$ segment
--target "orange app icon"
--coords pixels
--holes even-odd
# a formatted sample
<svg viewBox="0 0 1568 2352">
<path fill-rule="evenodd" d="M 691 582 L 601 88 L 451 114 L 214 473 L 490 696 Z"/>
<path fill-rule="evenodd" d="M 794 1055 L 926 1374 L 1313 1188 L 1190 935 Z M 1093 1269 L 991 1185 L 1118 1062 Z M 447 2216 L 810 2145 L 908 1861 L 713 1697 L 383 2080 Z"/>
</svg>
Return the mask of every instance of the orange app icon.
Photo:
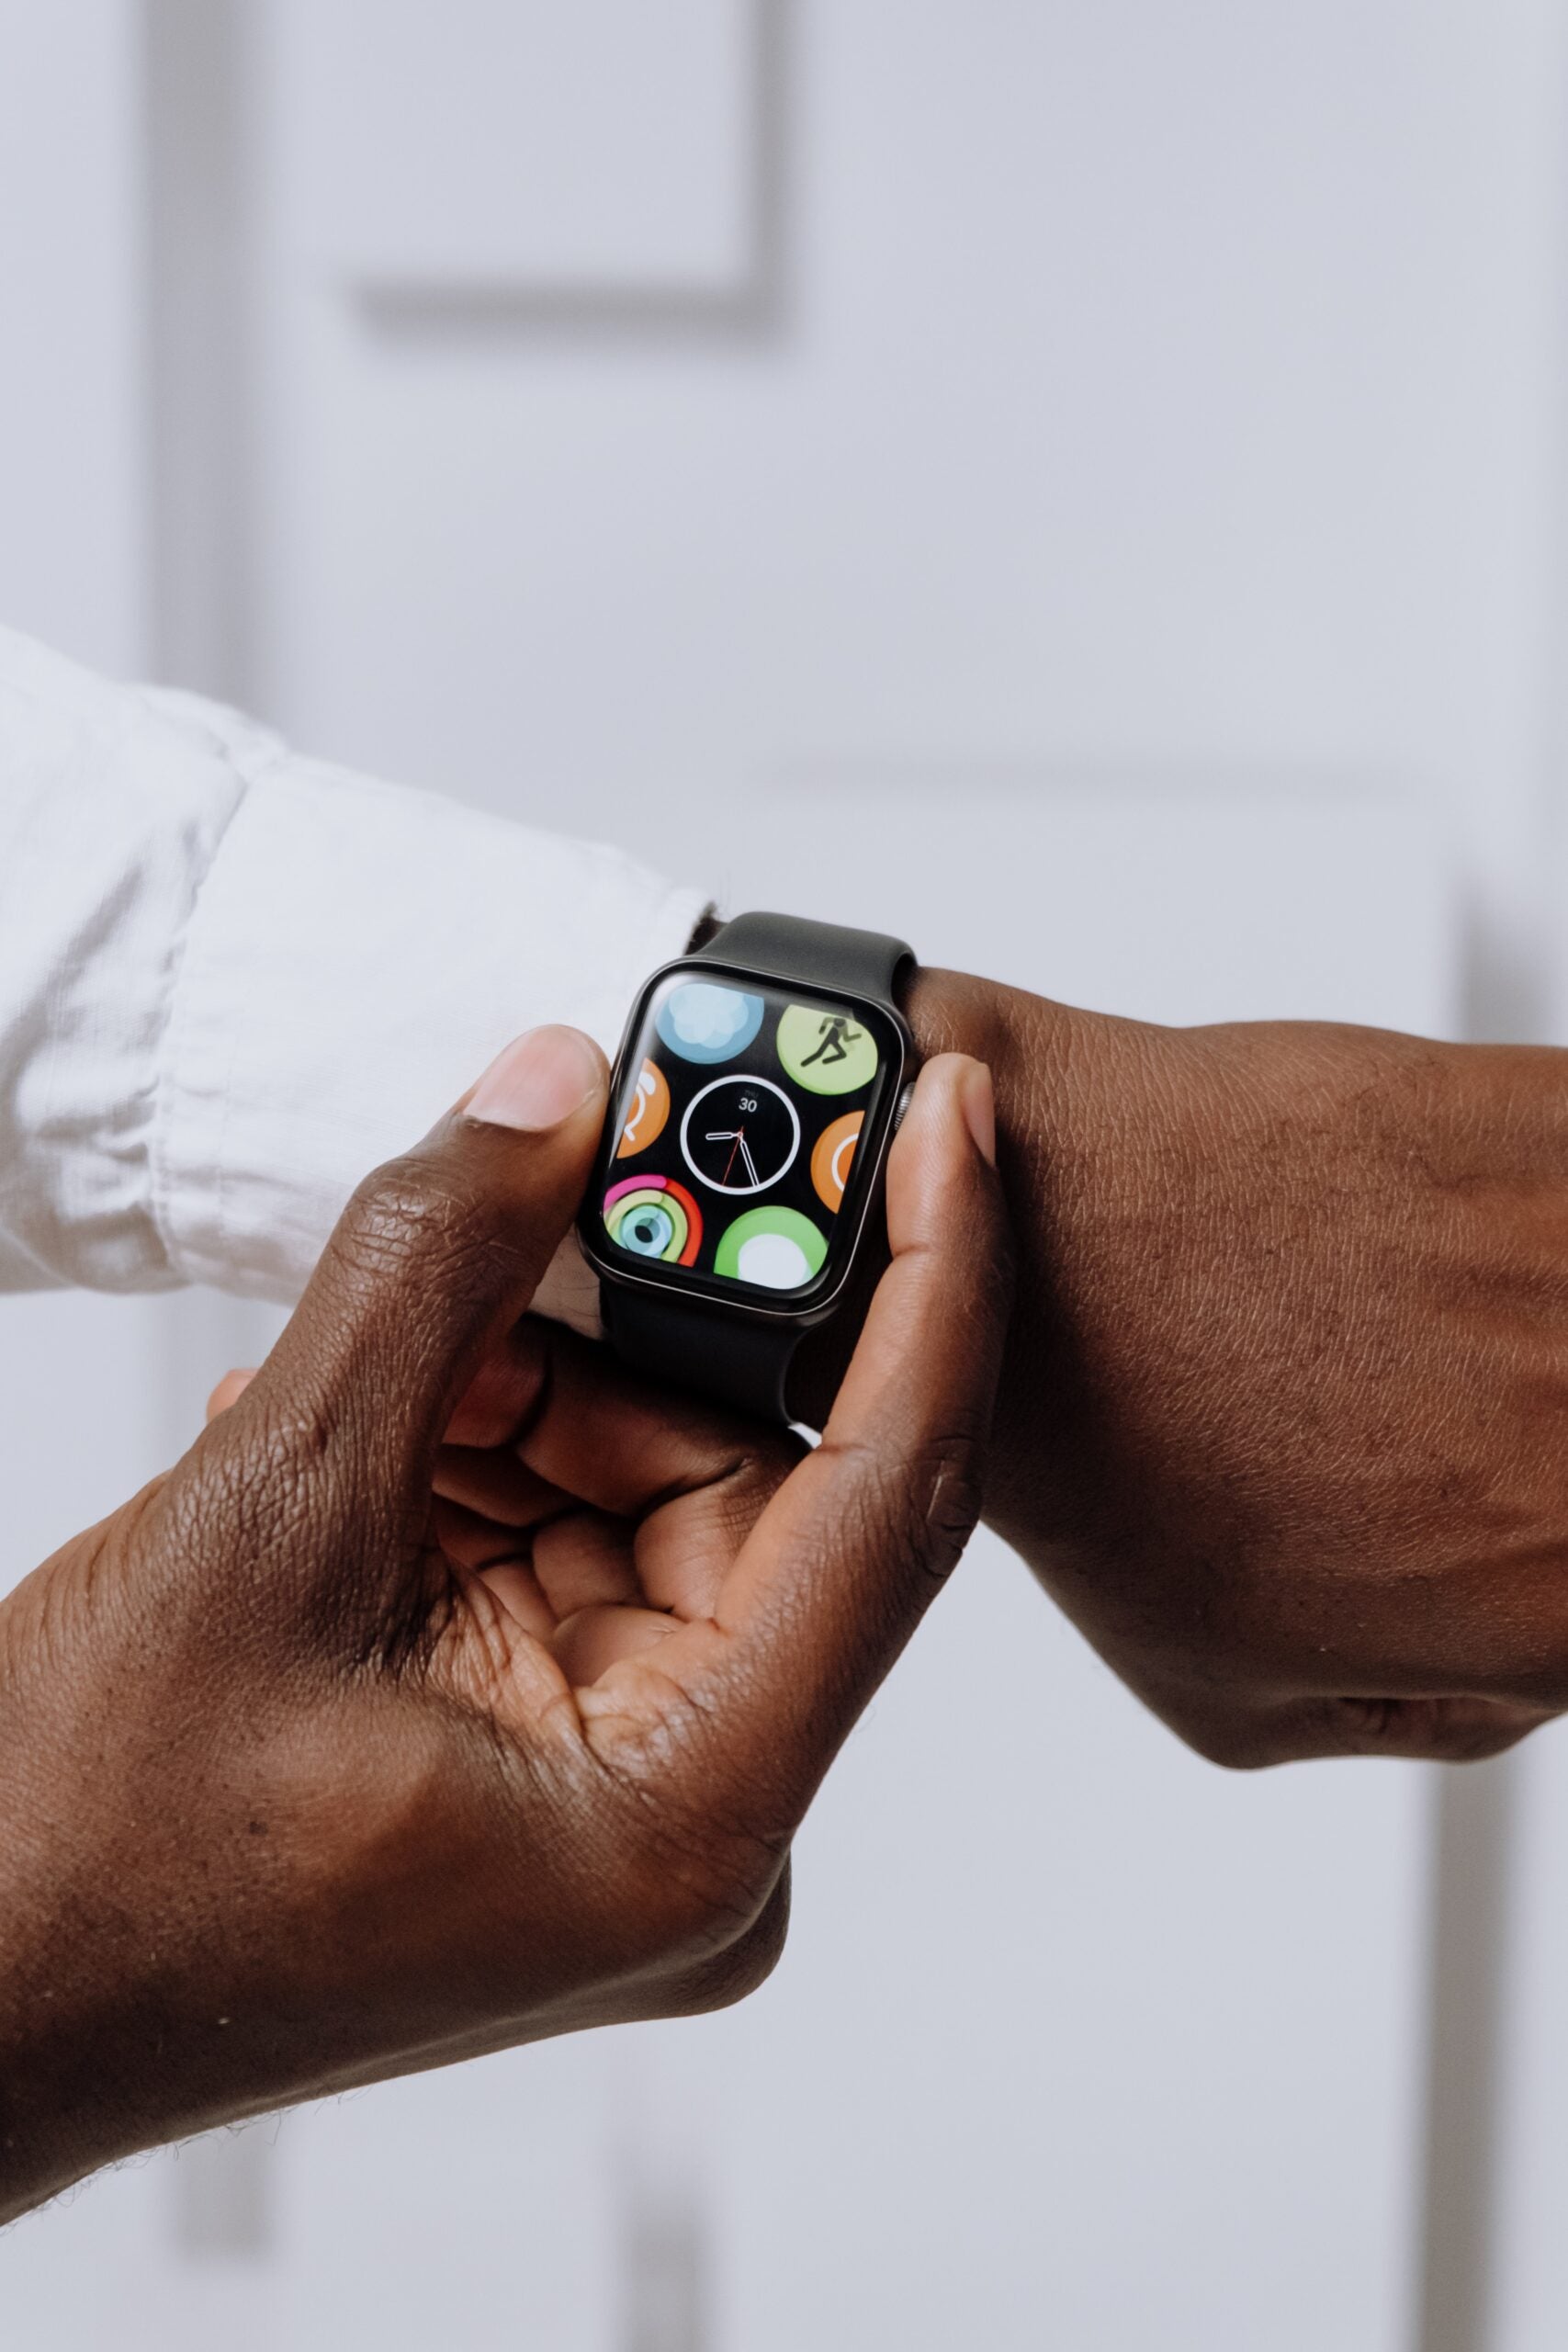
<svg viewBox="0 0 1568 2352">
<path fill-rule="evenodd" d="M 811 1172 L 814 1187 L 825 1205 L 835 1214 L 840 1207 L 863 1124 L 863 1111 L 852 1112 L 832 1122 L 819 1136 L 812 1151 Z"/>
<path fill-rule="evenodd" d="M 670 1113 L 671 1098 L 668 1084 L 661 1070 L 649 1059 L 644 1058 L 637 1079 L 635 1094 L 630 1100 L 615 1158 L 630 1157 L 648 1149 L 662 1133 Z"/>
</svg>

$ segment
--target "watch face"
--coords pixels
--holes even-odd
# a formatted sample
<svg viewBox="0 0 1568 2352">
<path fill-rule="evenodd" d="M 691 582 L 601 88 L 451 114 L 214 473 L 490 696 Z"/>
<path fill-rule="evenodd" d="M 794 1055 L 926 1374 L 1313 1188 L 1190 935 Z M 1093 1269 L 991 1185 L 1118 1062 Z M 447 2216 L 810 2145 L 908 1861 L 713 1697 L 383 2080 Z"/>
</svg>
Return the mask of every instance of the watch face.
<svg viewBox="0 0 1568 2352">
<path fill-rule="evenodd" d="M 759 1303 L 808 1305 L 836 1286 L 852 1253 L 869 1179 L 887 1132 L 903 1057 L 899 1032 L 885 1011 L 701 964 L 666 973 L 644 996 L 621 1059 L 617 1096 L 584 1217 L 584 1232 L 598 1255 L 640 1277 L 718 1297 L 746 1295 Z"/>
<path fill-rule="evenodd" d="M 790 1169 L 800 1148 L 801 1120 L 788 1093 L 773 1080 L 746 1072 L 712 1081 L 693 1097 L 681 1122 L 681 1149 L 687 1166 L 699 1181 L 718 1193 L 759 1194 L 778 1183 Z"/>
</svg>

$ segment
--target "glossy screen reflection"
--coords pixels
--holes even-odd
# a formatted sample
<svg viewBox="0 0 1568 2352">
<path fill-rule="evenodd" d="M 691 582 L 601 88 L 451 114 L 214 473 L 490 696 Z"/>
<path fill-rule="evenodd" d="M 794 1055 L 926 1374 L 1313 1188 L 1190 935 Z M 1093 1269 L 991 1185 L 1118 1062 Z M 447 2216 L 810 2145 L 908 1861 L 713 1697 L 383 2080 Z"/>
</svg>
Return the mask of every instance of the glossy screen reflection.
<svg viewBox="0 0 1568 2352">
<path fill-rule="evenodd" d="M 808 1292 L 830 1268 L 837 1220 L 851 1192 L 863 1130 L 879 1107 L 887 1077 L 887 1055 L 868 1016 L 811 992 L 687 973 L 674 974 L 653 993 L 625 1063 L 613 1156 L 599 1201 L 605 1239 L 626 1260 L 677 1267 L 773 1295 Z"/>
</svg>

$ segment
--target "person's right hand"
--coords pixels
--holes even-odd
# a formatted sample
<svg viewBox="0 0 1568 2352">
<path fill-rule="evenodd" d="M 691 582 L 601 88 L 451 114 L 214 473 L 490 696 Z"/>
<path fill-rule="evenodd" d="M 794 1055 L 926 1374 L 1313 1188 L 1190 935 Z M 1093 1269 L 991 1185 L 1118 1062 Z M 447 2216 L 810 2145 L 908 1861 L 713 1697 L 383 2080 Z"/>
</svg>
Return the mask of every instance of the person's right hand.
<svg viewBox="0 0 1568 2352">
<path fill-rule="evenodd" d="M 1233 1766 L 1355 1752 L 1461 1759 L 1496 1751 L 1568 1704 L 1568 1055 L 1547 1049 L 1461 1046 L 1352 1027 L 1277 1023 L 1178 1030 L 1083 1013 L 986 982 L 934 972 L 919 976 L 910 1014 L 925 1049 L 959 1046 L 989 1060 L 996 1076 L 1002 1165 L 1019 1249 L 1019 1284 L 990 1457 L 986 1511 L 1111 1665 L 1194 1747 Z"/>
<path fill-rule="evenodd" d="M 653 1394 L 582 1340 L 519 1318 L 578 1202 L 605 1108 L 603 1057 L 572 1032 L 523 1040 L 422 1147 L 361 1188 L 277 1348 L 175 1470 L 17 1588 L 0 1617 L 0 2216 L 13 2214 L 112 2157 L 257 2109 L 570 2029 L 714 2007 L 758 1982 L 781 1946 L 789 1840 L 836 1750 L 957 1556 L 973 1523 L 1005 1312 L 1006 1242 L 999 1188 L 987 1154 L 988 1079 L 958 1057 L 926 1069 L 888 1166 L 892 1261 L 819 1449 Z"/>
</svg>

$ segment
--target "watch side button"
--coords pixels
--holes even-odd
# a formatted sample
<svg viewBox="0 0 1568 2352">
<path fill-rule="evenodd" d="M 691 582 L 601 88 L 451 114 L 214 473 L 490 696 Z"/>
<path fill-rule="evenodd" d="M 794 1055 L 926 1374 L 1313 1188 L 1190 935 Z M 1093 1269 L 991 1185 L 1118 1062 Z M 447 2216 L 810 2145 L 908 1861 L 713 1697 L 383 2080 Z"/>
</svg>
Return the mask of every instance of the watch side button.
<svg viewBox="0 0 1568 2352">
<path fill-rule="evenodd" d="M 902 1125 L 914 1096 L 915 1082 L 911 1080 L 903 1085 L 896 1105 L 892 1125 L 892 1132 L 895 1136 Z"/>
</svg>

